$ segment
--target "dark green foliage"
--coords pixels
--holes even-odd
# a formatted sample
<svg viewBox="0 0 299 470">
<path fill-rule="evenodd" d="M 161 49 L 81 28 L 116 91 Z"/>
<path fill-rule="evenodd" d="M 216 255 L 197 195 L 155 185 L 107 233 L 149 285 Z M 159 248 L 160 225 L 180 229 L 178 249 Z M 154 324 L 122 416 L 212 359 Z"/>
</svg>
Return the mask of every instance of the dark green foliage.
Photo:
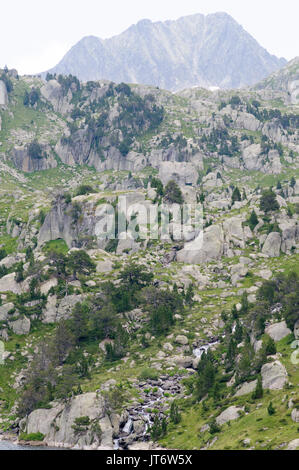
<svg viewBox="0 0 299 470">
<path fill-rule="evenodd" d="M 7 253 L 5 249 L 1 248 L 0 251 L 0 261 L 6 257 L 7 255 Z"/>
<path fill-rule="evenodd" d="M 80 185 L 76 191 L 76 196 L 86 195 L 95 192 L 91 185 Z"/>
<path fill-rule="evenodd" d="M 253 231 L 256 226 L 257 226 L 259 222 L 258 223 L 258 218 L 255 211 L 253 210 L 248 220 L 248 224 L 251 230 Z"/>
<path fill-rule="evenodd" d="M 267 409 L 269 416 L 270 416 L 274 415 L 276 411 L 274 407 L 273 406 L 272 402 L 271 401 Z"/>
<path fill-rule="evenodd" d="M 6 86 L 7 92 L 10 93 L 13 91 L 13 84 L 7 73 L 4 72 L 0 77 L 0 80 L 4 82 Z"/>
<path fill-rule="evenodd" d="M 170 181 L 169 181 L 165 188 L 164 193 L 164 198 L 166 202 L 178 204 L 183 204 L 184 201 L 182 193 L 177 183 L 173 180 L 172 180 Z"/>
<path fill-rule="evenodd" d="M 276 354 L 277 350 L 276 351 L 276 346 L 274 340 L 270 337 L 268 337 L 265 343 L 265 353 L 267 356 L 274 355 Z"/>
<path fill-rule="evenodd" d="M 195 388 L 194 393 L 196 400 L 200 401 L 204 396 L 212 390 L 216 382 L 217 365 L 216 365 L 209 350 L 207 354 L 203 354 L 200 361 L 198 365 L 198 376 L 195 384 Z"/>
<path fill-rule="evenodd" d="M 241 195 L 241 194 L 238 187 L 236 187 L 233 192 L 232 195 L 232 203 L 238 202 L 242 200 Z"/>
<path fill-rule="evenodd" d="M 154 177 L 150 179 L 151 185 L 151 187 L 155 189 L 156 189 L 156 191 L 159 196 L 163 196 L 164 192 L 163 185 L 160 179 Z"/>
<path fill-rule="evenodd" d="M 254 391 L 252 395 L 252 397 L 254 400 L 261 399 L 263 397 L 263 393 L 262 380 L 261 375 L 259 375 L 257 381 L 256 389 Z"/>
<path fill-rule="evenodd" d="M 279 205 L 276 199 L 276 195 L 271 188 L 270 190 L 265 190 L 262 194 L 262 196 L 260 202 L 260 209 L 264 212 L 266 213 L 279 210 Z"/>
<path fill-rule="evenodd" d="M 93 262 L 88 254 L 83 250 L 79 250 L 70 253 L 67 259 L 67 264 L 70 269 L 75 277 L 76 277 L 78 273 L 87 275 L 90 274 L 95 271 L 96 267 L 94 262 Z"/>
<path fill-rule="evenodd" d="M 40 101 L 40 93 L 39 89 L 32 88 L 29 93 L 26 90 L 23 101 L 24 106 L 28 106 L 33 107 Z"/>
<path fill-rule="evenodd" d="M 215 418 L 210 424 L 210 428 L 209 431 L 211 435 L 212 433 L 212 435 L 220 432 L 221 430 L 220 426 L 217 423 Z"/>
<path fill-rule="evenodd" d="M 30 158 L 37 159 L 41 159 L 45 157 L 46 156 L 45 151 L 44 153 L 40 144 L 39 144 L 37 140 L 35 140 L 31 142 L 28 147 L 28 154 Z"/>
<path fill-rule="evenodd" d="M 174 425 L 179 424 L 179 423 L 181 420 L 181 414 L 180 414 L 178 405 L 175 400 L 171 403 L 170 412 L 170 420 Z"/>
<path fill-rule="evenodd" d="M 166 418 L 164 418 L 160 419 L 159 416 L 156 416 L 154 420 L 154 422 L 150 430 L 151 438 L 155 441 L 165 436 L 167 432 L 167 423 Z"/>
</svg>

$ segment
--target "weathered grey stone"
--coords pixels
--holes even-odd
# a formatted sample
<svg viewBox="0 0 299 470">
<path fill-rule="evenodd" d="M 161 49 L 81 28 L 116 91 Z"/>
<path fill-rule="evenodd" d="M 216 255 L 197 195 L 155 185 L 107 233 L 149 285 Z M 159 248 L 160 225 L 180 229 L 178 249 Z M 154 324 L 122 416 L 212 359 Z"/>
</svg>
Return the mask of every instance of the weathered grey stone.
<svg viewBox="0 0 299 470">
<path fill-rule="evenodd" d="M 291 334 L 291 331 L 287 326 L 285 321 L 281 321 L 283 322 L 276 323 L 267 327 L 265 331 L 265 333 L 269 335 L 275 342 L 277 342 L 284 338 L 290 334 Z"/>
<path fill-rule="evenodd" d="M 22 318 L 11 322 L 9 322 L 9 327 L 12 328 L 13 332 L 17 335 L 21 335 L 28 334 L 30 330 L 31 323 L 29 318 L 25 317 Z"/>
<path fill-rule="evenodd" d="M 281 243 L 281 237 L 279 233 L 277 232 L 273 232 L 268 235 L 268 236 L 263 246 L 262 251 L 262 252 L 270 257 L 277 257 L 280 255 Z"/>
<path fill-rule="evenodd" d="M 14 304 L 12 303 L 8 303 L 1 306 L 0 307 L 0 321 L 6 321 L 8 317 L 8 312 L 14 309 Z"/>
<path fill-rule="evenodd" d="M 258 380 L 254 380 L 254 381 L 247 383 L 249 382 L 246 382 L 240 386 L 235 395 L 237 397 L 246 395 L 251 393 L 256 389 L 257 381 Z"/>
<path fill-rule="evenodd" d="M 280 361 L 276 360 L 273 362 L 267 363 L 262 366 L 261 374 L 262 376 L 262 384 L 264 389 L 277 390 L 282 389 L 287 382 L 287 372 L 285 368 Z"/>
<path fill-rule="evenodd" d="M 216 419 L 217 424 L 221 426 L 222 425 L 230 421 L 238 419 L 240 416 L 240 412 L 244 411 L 243 410 L 243 408 L 240 408 L 235 406 L 231 406 L 221 413 Z"/>
<path fill-rule="evenodd" d="M 175 339 L 176 343 L 183 345 L 187 345 L 188 343 L 188 338 L 186 336 L 182 335 L 178 335 Z"/>
</svg>

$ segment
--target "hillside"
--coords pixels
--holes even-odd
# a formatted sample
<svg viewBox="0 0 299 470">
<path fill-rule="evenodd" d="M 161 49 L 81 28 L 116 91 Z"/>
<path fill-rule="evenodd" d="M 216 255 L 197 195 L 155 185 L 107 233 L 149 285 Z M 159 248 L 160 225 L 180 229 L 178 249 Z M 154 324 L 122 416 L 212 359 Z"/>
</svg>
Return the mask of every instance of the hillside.
<svg viewBox="0 0 299 470">
<path fill-rule="evenodd" d="M 143 20 L 132 26 L 121 34 L 105 40 L 92 36 L 85 37 L 76 44 L 71 49 L 54 68 L 48 71 L 53 74 L 75 75 L 83 81 L 106 79 L 119 82 L 147 84 L 174 91 L 193 86 L 217 86 L 221 88 L 237 88 L 247 85 L 253 85 L 284 65 L 286 61 L 271 55 L 227 13 L 217 13 L 205 16 L 200 14 L 183 17 L 175 21 L 157 22 L 153 23 L 149 20 Z"/>
<path fill-rule="evenodd" d="M 277 80 L 269 91 L 266 86 L 249 89 L 211 92 L 202 88 L 188 88 L 175 93 L 143 85 L 118 84 L 103 80 L 83 83 L 71 75 L 45 81 L 39 78 L 19 77 L 16 71 L 4 70 L 0 72 L 0 331 L 4 351 L 0 374 L 0 428 L 3 436 L 49 445 L 90 449 L 133 449 L 161 447 L 179 449 L 285 449 L 298 447 L 298 370 L 296 342 L 298 338 L 299 174 L 298 108 Z M 177 237 L 176 202 L 181 210 L 188 202 L 192 215 L 201 203 L 203 210 L 202 228 L 184 215 L 184 232 Z M 152 204 L 164 202 L 163 211 L 148 223 Z M 163 215 L 169 212 L 169 233 L 163 232 Z M 114 228 L 106 217 L 107 212 L 118 215 Z M 120 204 L 125 197 L 127 211 Z M 110 238 L 113 228 L 117 236 Z"/>
</svg>

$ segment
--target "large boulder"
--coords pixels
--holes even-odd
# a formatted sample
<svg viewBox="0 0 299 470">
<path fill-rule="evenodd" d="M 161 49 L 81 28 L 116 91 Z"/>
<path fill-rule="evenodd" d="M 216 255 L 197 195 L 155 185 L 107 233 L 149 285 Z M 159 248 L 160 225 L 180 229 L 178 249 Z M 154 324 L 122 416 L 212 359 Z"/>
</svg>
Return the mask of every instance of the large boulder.
<svg viewBox="0 0 299 470">
<path fill-rule="evenodd" d="M 261 145 L 259 144 L 252 144 L 244 149 L 242 155 L 243 160 L 245 168 L 248 170 L 259 170 L 262 168 L 263 164 L 261 156 Z"/>
<path fill-rule="evenodd" d="M 24 335 L 29 333 L 31 324 L 30 319 L 26 317 L 24 317 L 17 320 L 10 322 L 9 321 L 9 326 L 13 331 L 16 335 Z"/>
<path fill-rule="evenodd" d="M 0 293 L 3 292 L 11 292 L 15 294 L 21 294 L 22 292 L 21 284 L 16 282 L 15 277 L 16 273 L 10 273 L 0 279 Z"/>
<path fill-rule="evenodd" d="M 292 420 L 296 423 L 299 423 L 299 410 L 295 408 L 292 411 L 291 416 Z"/>
<path fill-rule="evenodd" d="M 86 393 L 72 398 L 66 405 L 58 404 L 53 404 L 52 409 L 39 409 L 32 412 L 27 418 L 22 426 L 23 430 L 28 433 L 34 433 L 41 432 L 45 437 L 44 441 L 47 445 L 60 447 L 84 449 L 113 449 L 113 427 L 110 419 L 106 414 L 104 398 L 96 393 Z M 89 417 L 89 424 L 82 426 L 76 433 L 76 418 L 81 418 L 84 417 Z"/>
<path fill-rule="evenodd" d="M 291 334 L 291 331 L 287 326 L 285 321 L 281 321 L 283 322 L 276 323 L 267 327 L 265 331 L 265 333 L 269 335 L 275 342 L 277 342 L 284 338 L 290 334 Z"/>
<path fill-rule="evenodd" d="M 12 303 L 8 303 L 1 306 L 0 307 L 0 321 L 6 321 L 8 317 L 8 312 L 14 309 L 14 304 Z"/>
<path fill-rule="evenodd" d="M 277 257 L 280 255 L 281 243 L 281 237 L 279 233 L 277 232 L 273 232 L 268 235 L 268 236 L 264 244 L 262 249 L 262 253 L 270 257 Z"/>
<path fill-rule="evenodd" d="M 261 371 L 262 379 L 262 384 L 264 389 L 277 390 L 283 389 L 284 386 L 287 382 L 287 372 L 285 368 L 280 361 L 276 360 L 273 362 L 264 364 Z"/>
<path fill-rule="evenodd" d="M 256 389 L 257 381 L 258 380 L 254 380 L 254 381 L 247 383 L 249 382 L 246 382 L 240 386 L 235 395 L 237 397 L 243 396 L 251 393 Z"/>
<path fill-rule="evenodd" d="M 185 185 L 187 184 L 196 185 L 198 178 L 198 172 L 194 164 L 186 162 L 172 162 L 169 161 L 160 163 L 159 168 L 159 177 L 165 186 L 170 180 L 174 180 L 180 185 Z"/>
<path fill-rule="evenodd" d="M 185 244 L 183 249 L 177 253 L 177 261 L 189 264 L 195 264 L 206 263 L 213 260 L 221 258 L 223 251 L 224 239 L 222 227 L 219 225 L 213 225 L 205 229 L 194 241 Z"/>
<path fill-rule="evenodd" d="M 5 84 L 1 79 L 0 81 L 0 106 L 7 106 L 8 104 L 8 96 L 7 89 Z"/>
<path fill-rule="evenodd" d="M 240 412 L 244 411 L 243 410 L 243 408 L 240 408 L 235 406 L 231 406 L 221 413 L 216 419 L 217 424 L 221 426 L 222 425 L 230 421 L 238 419 L 240 416 Z"/>
<path fill-rule="evenodd" d="M 296 339 L 299 339 L 299 321 L 298 319 L 294 326 L 294 335 Z"/>
</svg>

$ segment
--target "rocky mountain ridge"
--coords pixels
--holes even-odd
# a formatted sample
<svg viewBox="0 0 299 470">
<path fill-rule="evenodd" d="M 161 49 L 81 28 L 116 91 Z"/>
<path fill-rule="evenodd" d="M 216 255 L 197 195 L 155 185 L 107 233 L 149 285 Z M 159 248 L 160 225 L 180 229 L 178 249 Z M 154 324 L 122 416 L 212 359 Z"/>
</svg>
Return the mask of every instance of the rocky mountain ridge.
<svg viewBox="0 0 299 470">
<path fill-rule="evenodd" d="M 142 20 L 121 34 L 105 40 L 92 36 L 84 38 L 75 45 L 49 73 L 74 74 L 83 81 L 106 79 L 118 82 L 148 84 L 171 90 L 177 90 L 194 86 L 229 88 L 237 88 L 256 83 L 285 64 L 285 60 L 271 55 L 256 42 L 232 17 L 225 13 L 216 13 L 205 16 L 200 14 L 183 17 L 175 21 L 158 22 L 153 23 L 149 20 Z"/>
</svg>

